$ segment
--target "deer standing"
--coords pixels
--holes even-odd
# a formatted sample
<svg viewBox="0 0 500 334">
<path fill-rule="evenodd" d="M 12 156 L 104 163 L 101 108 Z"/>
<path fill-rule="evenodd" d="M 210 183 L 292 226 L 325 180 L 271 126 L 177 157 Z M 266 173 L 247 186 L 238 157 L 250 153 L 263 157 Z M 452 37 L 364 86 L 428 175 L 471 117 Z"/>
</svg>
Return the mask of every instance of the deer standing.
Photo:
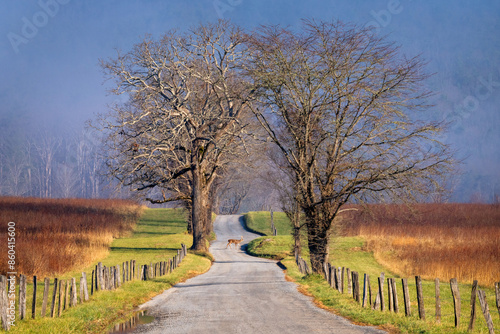
<svg viewBox="0 0 500 334">
<path fill-rule="evenodd" d="M 243 241 L 243 237 L 242 235 L 240 240 L 236 239 L 228 239 L 228 244 L 226 245 L 226 249 L 229 245 L 230 249 L 231 244 L 234 244 L 235 246 L 235 250 L 239 244 Z"/>
</svg>

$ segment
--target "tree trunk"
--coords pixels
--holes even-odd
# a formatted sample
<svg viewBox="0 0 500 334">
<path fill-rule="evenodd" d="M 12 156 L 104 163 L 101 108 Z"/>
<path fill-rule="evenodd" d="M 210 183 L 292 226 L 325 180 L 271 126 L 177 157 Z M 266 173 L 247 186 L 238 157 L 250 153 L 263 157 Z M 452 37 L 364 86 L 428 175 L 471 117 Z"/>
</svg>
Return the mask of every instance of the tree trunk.
<svg viewBox="0 0 500 334">
<path fill-rule="evenodd" d="M 203 174 L 199 165 L 192 168 L 193 175 L 192 196 L 192 217 L 193 241 L 192 250 L 207 251 L 206 238 L 206 226 L 208 225 L 207 218 L 207 210 L 209 206 L 209 192 L 203 178 Z"/>
<path fill-rule="evenodd" d="M 214 201 L 215 193 L 214 189 L 209 188 L 213 188 L 214 183 L 210 183 L 212 184 L 207 188 L 211 189 L 208 192 L 206 202 L 205 215 L 206 213 L 205 237 L 208 239 L 213 231 L 212 213 L 214 205 Z"/>
<path fill-rule="evenodd" d="M 329 255 L 329 238 L 327 224 L 323 224 L 320 220 L 313 215 L 313 217 L 308 216 L 306 212 L 307 225 L 308 233 L 308 246 L 310 253 L 310 257 L 312 272 L 321 274 L 323 270 L 324 263 L 328 263 Z"/>
<path fill-rule="evenodd" d="M 293 217 L 294 233 L 294 254 L 297 258 L 301 256 L 301 247 L 300 228 L 300 213 L 298 205 L 295 202 L 294 207 Z"/>
</svg>

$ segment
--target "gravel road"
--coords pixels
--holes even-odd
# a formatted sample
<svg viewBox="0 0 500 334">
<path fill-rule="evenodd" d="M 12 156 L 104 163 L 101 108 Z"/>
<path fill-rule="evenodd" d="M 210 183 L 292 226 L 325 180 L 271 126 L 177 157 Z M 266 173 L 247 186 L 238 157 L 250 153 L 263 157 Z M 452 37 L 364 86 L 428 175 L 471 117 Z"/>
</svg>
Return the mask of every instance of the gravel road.
<svg viewBox="0 0 500 334">
<path fill-rule="evenodd" d="M 258 235 L 246 231 L 243 227 L 242 216 L 233 215 L 229 216 L 218 216 L 214 224 L 217 240 L 211 244 L 210 250 L 216 259 L 208 272 L 177 285 L 139 307 L 148 310 L 148 314 L 157 317 L 152 323 L 138 326 L 133 333 L 277 333 L 281 334 L 286 333 L 385 333 L 374 328 L 357 326 L 342 318 L 317 307 L 312 303 L 311 299 L 297 291 L 297 287 L 294 283 L 286 281 L 283 272 L 274 261 L 266 260 L 247 255 L 240 249 L 225 249 L 229 238 L 239 239 L 244 236 L 243 247 Z"/>
</svg>

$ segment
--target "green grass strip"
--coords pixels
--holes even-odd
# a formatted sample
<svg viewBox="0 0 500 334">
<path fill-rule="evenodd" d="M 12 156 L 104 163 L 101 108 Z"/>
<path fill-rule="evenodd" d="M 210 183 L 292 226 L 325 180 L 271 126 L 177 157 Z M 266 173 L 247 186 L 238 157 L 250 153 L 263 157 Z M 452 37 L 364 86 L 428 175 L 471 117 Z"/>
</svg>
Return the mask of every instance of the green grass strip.
<svg viewBox="0 0 500 334">
<path fill-rule="evenodd" d="M 388 312 L 387 279 L 384 283 L 384 296 L 386 311 L 374 310 L 369 307 L 364 308 L 347 293 L 347 279 L 345 279 L 343 294 L 330 287 L 323 277 L 319 275 L 311 275 L 305 276 L 300 273 L 293 257 L 292 249 L 293 241 L 291 236 L 264 236 L 254 240 L 249 244 L 248 251 L 252 255 L 278 259 L 287 267 L 287 277 L 299 284 L 299 291 L 312 296 L 318 305 L 334 313 L 347 318 L 355 323 L 376 326 L 395 333 L 467 333 L 471 310 L 470 304 L 471 294 L 471 284 L 460 284 L 461 304 L 460 326 L 457 330 L 454 326 L 454 312 L 449 282 L 441 282 L 440 287 L 442 320 L 439 324 L 435 318 L 435 286 L 434 281 L 423 281 L 424 301 L 426 316 L 426 321 L 418 319 L 415 277 L 408 277 L 412 314 L 409 318 L 405 316 L 401 278 L 391 273 L 378 263 L 371 252 L 366 251 L 365 242 L 361 237 L 341 237 L 333 239 L 330 246 L 330 257 L 332 265 L 348 268 L 359 273 L 360 285 L 360 297 L 362 297 L 363 277 L 365 273 L 369 274 L 372 293 L 372 300 L 374 300 L 378 287 L 377 278 L 381 272 L 385 272 L 385 278 L 397 278 L 397 285 L 399 313 Z M 495 328 L 500 328 L 500 321 L 495 304 L 494 290 L 490 287 L 479 287 L 485 290 L 491 315 L 493 319 Z M 488 333 L 485 321 L 480 306 L 476 303 L 476 312 L 477 316 L 473 333 Z M 302 256 L 308 261 L 308 252 L 304 246 Z"/>
<path fill-rule="evenodd" d="M 147 281 L 141 281 L 137 280 L 125 283 L 118 289 L 111 291 L 99 291 L 90 297 L 89 301 L 64 310 L 59 318 L 40 317 L 43 289 L 43 278 L 38 277 L 37 291 L 37 306 L 36 319 L 31 319 L 31 299 L 33 288 L 32 284 L 28 284 L 27 299 L 27 319 L 23 320 L 16 319 L 15 326 L 7 333 L 107 333 L 115 324 L 127 320 L 132 314 L 136 307 L 179 282 L 207 271 L 210 267 L 211 261 L 205 256 L 188 253 L 180 266 L 170 274 Z M 189 247 L 192 242 L 192 237 L 186 233 L 186 225 L 185 214 L 182 210 L 172 209 L 147 209 L 144 213 L 133 232 L 130 236 L 113 240 L 109 255 L 101 261 L 106 266 L 116 265 L 134 259 L 140 265 L 153 263 L 170 259 L 176 254 L 182 242 Z M 81 271 L 74 271 L 57 278 L 63 279 L 76 278 L 78 286 Z M 84 270 L 87 274 L 90 295 L 90 279 L 92 270 L 97 263 L 95 263 Z M 51 277 L 51 295 L 53 280 Z"/>
</svg>

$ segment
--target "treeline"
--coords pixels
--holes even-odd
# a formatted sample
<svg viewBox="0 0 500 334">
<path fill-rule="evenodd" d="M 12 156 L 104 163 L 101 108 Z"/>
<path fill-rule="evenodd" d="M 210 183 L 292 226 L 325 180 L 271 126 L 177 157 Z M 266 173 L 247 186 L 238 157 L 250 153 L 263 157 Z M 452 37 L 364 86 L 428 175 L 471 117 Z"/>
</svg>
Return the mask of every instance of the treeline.
<svg viewBox="0 0 500 334">
<path fill-rule="evenodd" d="M 108 195 L 110 190 L 103 187 L 103 182 L 100 176 L 102 165 L 98 152 L 98 144 L 88 131 L 83 131 L 78 133 L 68 134 L 55 133 L 47 130 L 42 130 L 31 134 L 10 136 L 3 135 L 0 144 L 0 195 L 7 196 L 29 196 L 49 198 L 67 198 L 71 197 L 94 198 L 104 197 Z"/>
</svg>

